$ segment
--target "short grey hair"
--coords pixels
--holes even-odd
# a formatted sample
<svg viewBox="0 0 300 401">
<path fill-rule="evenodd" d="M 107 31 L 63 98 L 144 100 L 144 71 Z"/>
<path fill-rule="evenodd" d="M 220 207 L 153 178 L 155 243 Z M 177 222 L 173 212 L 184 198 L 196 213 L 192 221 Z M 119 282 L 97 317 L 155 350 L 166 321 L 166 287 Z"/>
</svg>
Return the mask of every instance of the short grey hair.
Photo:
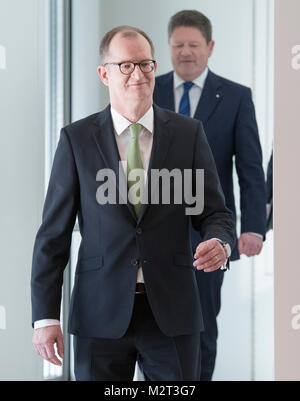
<svg viewBox="0 0 300 401">
<path fill-rule="evenodd" d="M 205 15 L 200 12 L 196 10 L 182 10 L 171 17 L 168 26 L 168 37 L 170 38 L 175 28 L 181 27 L 181 26 L 197 28 L 201 32 L 208 43 L 212 40 L 212 25 L 209 19 Z"/>
</svg>

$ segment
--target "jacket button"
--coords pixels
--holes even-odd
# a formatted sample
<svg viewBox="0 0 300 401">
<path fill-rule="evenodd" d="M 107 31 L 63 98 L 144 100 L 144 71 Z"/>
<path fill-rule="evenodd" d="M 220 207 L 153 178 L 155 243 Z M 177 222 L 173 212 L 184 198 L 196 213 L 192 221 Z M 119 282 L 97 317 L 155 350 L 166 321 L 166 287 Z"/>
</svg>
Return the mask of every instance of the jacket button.
<svg viewBox="0 0 300 401">
<path fill-rule="evenodd" d="M 134 266 L 138 265 L 138 260 L 134 259 L 132 259 L 131 262 L 132 265 Z"/>
<path fill-rule="evenodd" d="M 139 226 L 139 228 L 137 228 L 136 233 L 138 234 L 142 234 L 142 230 Z"/>
</svg>

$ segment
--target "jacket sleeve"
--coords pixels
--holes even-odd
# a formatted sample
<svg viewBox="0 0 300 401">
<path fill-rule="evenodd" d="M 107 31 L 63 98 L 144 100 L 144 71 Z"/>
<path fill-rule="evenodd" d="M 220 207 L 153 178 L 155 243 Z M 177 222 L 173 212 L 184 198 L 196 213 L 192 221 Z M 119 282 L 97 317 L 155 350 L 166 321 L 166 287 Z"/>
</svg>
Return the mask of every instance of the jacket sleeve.
<svg viewBox="0 0 300 401">
<path fill-rule="evenodd" d="M 199 122 L 198 131 L 196 137 L 196 141 L 194 151 L 194 172 L 198 169 L 204 169 L 204 205 L 202 213 L 192 216 L 192 222 L 193 228 L 199 232 L 202 240 L 204 241 L 213 238 L 217 238 L 228 243 L 232 250 L 235 244 L 234 223 L 232 213 L 225 205 L 225 198 L 220 183 L 216 167 L 211 150 L 207 141 L 201 122 Z"/>
<path fill-rule="evenodd" d="M 66 132 L 63 128 L 55 155 L 43 211 L 42 222 L 35 239 L 33 254 L 31 281 L 32 322 L 47 318 L 59 320 L 60 314 L 61 295 L 63 280 L 63 272 L 68 262 L 73 229 L 75 222 L 79 201 L 79 185 L 75 162 L 70 142 Z"/>
<path fill-rule="evenodd" d="M 251 90 L 247 88 L 244 92 L 241 101 L 236 120 L 234 133 L 235 137 L 235 160 L 239 183 L 240 191 L 241 227 L 241 233 L 246 232 L 254 232 L 265 236 L 266 219 L 265 198 L 266 200 L 265 185 L 265 178 L 262 163 L 262 154 L 257 125 L 254 106 L 251 94 Z"/>
<path fill-rule="evenodd" d="M 273 198 L 273 151 L 272 153 L 270 159 L 268 163 L 267 172 L 266 191 L 266 203 L 271 203 L 271 202 Z"/>
</svg>

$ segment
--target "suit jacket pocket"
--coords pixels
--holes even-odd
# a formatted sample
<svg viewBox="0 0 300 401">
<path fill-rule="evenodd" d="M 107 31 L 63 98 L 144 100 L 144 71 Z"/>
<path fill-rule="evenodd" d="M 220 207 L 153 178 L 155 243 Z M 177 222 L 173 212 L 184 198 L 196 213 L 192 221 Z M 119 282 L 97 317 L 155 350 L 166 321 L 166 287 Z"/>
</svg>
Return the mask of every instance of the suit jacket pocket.
<svg viewBox="0 0 300 401">
<path fill-rule="evenodd" d="M 80 259 L 77 264 L 76 274 L 79 274 L 100 269 L 103 265 L 103 256 L 100 256 L 96 257 L 88 258 L 84 259 Z"/>
<path fill-rule="evenodd" d="M 182 266 L 194 269 L 193 262 L 191 255 L 185 254 L 181 254 L 177 253 L 179 254 L 175 254 L 173 260 L 174 265 L 178 266 Z"/>
</svg>

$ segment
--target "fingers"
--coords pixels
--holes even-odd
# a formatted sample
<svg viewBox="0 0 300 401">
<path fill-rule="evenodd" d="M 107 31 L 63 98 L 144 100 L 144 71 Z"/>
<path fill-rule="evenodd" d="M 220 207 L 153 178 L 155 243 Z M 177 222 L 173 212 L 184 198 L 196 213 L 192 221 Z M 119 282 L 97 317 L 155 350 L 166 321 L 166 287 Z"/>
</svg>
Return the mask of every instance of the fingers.
<svg viewBox="0 0 300 401">
<path fill-rule="evenodd" d="M 238 250 L 240 255 L 243 254 L 244 254 L 244 248 L 243 237 L 241 236 L 238 240 Z"/>
<path fill-rule="evenodd" d="M 244 254 L 249 257 L 258 255 L 260 253 L 260 249 L 256 248 L 258 247 L 248 246 L 247 245 L 243 247 L 242 250 L 241 254 Z"/>
<path fill-rule="evenodd" d="M 199 244 L 196 250 L 194 257 L 197 258 L 206 254 L 211 251 L 215 248 L 216 244 L 218 244 L 220 245 L 218 241 L 214 240 L 209 240 Z"/>
<path fill-rule="evenodd" d="M 38 355 L 40 356 L 44 359 L 48 358 L 47 357 L 46 353 L 45 353 L 43 348 L 38 344 L 34 344 L 35 349 Z"/>
<path fill-rule="evenodd" d="M 49 344 L 45 344 L 44 348 L 46 352 L 46 356 L 47 356 L 45 359 L 54 364 L 58 366 L 60 366 L 62 365 L 61 361 L 57 358 L 55 351 L 55 347 L 54 343 L 47 343 Z"/>
<path fill-rule="evenodd" d="M 203 270 L 206 272 L 211 272 L 218 269 L 225 263 L 226 259 L 226 255 L 222 245 L 218 241 L 214 240 L 210 240 L 202 243 L 198 246 L 196 252 L 194 256 L 196 259 L 193 264 L 198 270 Z"/>
<path fill-rule="evenodd" d="M 64 355 L 64 349 L 63 338 L 61 337 L 59 337 L 57 341 L 57 351 L 59 356 L 63 359 Z"/>
<path fill-rule="evenodd" d="M 214 247 L 202 256 L 198 256 L 196 266 L 202 265 L 211 261 L 212 263 L 213 261 L 218 262 L 219 252 L 220 254 L 220 249 Z"/>
<path fill-rule="evenodd" d="M 49 362 L 53 363 L 54 365 L 61 366 L 62 364 L 60 360 L 56 356 L 54 343 L 50 343 L 46 344 L 36 344 L 35 347 L 37 354 L 41 356 L 41 357 Z"/>
<path fill-rule="evenodd" d="M 60 326 L 50 326 L 34 330 L 33 338 L 32 342 L 37 353 L 39 355 L 44 359 L 54 364 L 61 367 L 62 363 L 58 358 L 56 354 L 55 346 L 57 346 L 57 352 L 60 357 L 63 358 L 64 352 L 63 338 Z"/>
<path fill-rule="evenodd" d="M 196 270 L 203 270 L 206 272 L 211 272 L 220 268 L 225 263 L 226 259 L 225 255 L 219 255 L 221 256 L 216 256 L 211 259 L 205 263 L 200 263 L 197 261 L 194 262 L 194 266 L 198 269 Z"/>
<path fill-rule="evenodd" d="M 261 238 L 255 235 L 247 233 L 242 233 L 238 241 L 238 249 L 240 254 L 244 254 L 249 257 L 257 255 L 261 252 L 263 244 L 263 242 Z"/>
</svg>

